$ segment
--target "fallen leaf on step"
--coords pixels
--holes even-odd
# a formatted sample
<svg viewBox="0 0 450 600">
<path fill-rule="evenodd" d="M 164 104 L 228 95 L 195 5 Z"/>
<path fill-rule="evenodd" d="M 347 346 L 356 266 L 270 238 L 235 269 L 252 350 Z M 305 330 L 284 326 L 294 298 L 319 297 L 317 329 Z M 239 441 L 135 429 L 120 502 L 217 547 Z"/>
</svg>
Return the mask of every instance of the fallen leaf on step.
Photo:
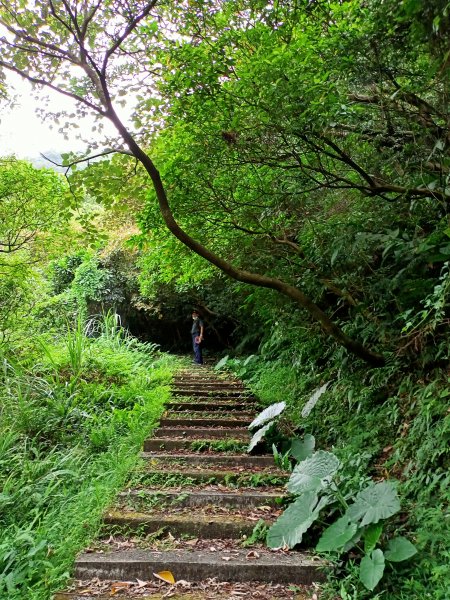
<svg viewBox="0 0 450 600">
<path fill-rule="evenodd" d="M 231 559 L 231 557 L 225 556 L 220 557 L 223 559 L 221 560 L 230 561 Z"/>
<path fill-rule="evenodd" d="M 258 559 L 260 556 L 258 552 L 254 551 L 250 551 L 246 556 L 247 559 Z"/>
<path fill-rule="evenodd" d="M 129 582 L 115 582 L 111 587 L 110 592 L 110 596 L 113 596 L 120 592 L 120 591 L 129 589 L 131 587 L 131 583 Z"/>
<path fill-rule="evenodd" d="M 137 579 L 137 584 L 138 589 L 142 588 L 147 586 L 149 582 L 140 580 L 141 579 Z"/>
<path fill-rule="evenodd" d="M 157 573 L 153 573 L 154 576 L 159 579 L 167 583 L 173 584 L 175 583 L 175 579 L 173 575 L 170 571 L 162 571 Z"/>
<path fill-rule="evenodd" d="M 198 538 L 196 538 L 189 540 L 185 541 L 185 544 L 191 546 L 195 546 L 197 544 L 198 540 Z"/>
</svg>

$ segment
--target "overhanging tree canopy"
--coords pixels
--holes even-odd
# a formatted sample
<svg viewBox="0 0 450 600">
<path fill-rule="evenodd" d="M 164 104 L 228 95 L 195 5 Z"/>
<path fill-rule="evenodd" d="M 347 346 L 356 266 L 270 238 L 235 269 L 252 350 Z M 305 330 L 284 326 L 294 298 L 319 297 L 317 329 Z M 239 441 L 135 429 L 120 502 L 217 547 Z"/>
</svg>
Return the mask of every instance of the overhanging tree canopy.
<svg viewBox="0 0 450 600">
<path fill-rule="evenodd" d="M 186 139 L 196 143 L 194 134 L 201 133 L 203 145 L 213 147 L 212 157 L 223 157 L 226 166 L 248 177 L 249 169 L 275 169 L 296 174 L 296 195 L 313 199 L 324 190 L 346 190 L 377 197 L 379 202 L 424 199 L 445 204 L 448 196 L 446 183 L 448 123 L 441 106 L 447 89 L 435 72 L 432 88 L 428 70 L 436 62 L 430 54 L 414 73 L 406 71 L 408 55 L 399 68 L 404 70 L 401 76 L 390 68 L 395 63 L 395 42 L 380 53 L 375 36 L 378 2 L 363 7 L 358 1 L 341 4 L 322 2 L 281 6 L 258 1 L 162 3 L 139 1 L 64 1 L 0 2 L 2 33 L 0 67 L 16 72 L 38 86 L 48 87 L 75 100 L 77 109 L 72 118 L 80 119 L 89 112 L 114 123 L 122 142 L 108 145 L 107 151 L 128 153 L 140 162 L 151 179 L 161 215 L 170 231 L 186 246 L 230 276 L 246 283 L 273 289 L 299 302 L 333 339 L 373 365 L 383 364 L 384 358 L 345 334 L 293 281 L 237 264 L 182 228 L 183 196 L 173 193 L 179 218 L 175 219 L 160 172 L 170 181 L 170 173 L 158 170 L 146 147 L 152 147 L 155 131 L 184 117 L 189 125 Z M 197 178 L 194 185 L 200 203 L 215 196 L 223 222 L 252 237 L 254 222 L 258 224 L 257 234 L 299 250 L 283 224 L 295 203 L 275 214 L 276 231 L 271 231 L 273 220 L 262 220 L 254 208 L 255 194 L 247 205 L 240 194 L 237 200 L 199 185 Z M 130 125 L 117 114 L 124 97 L 135 102 L 134 125 Z M 415 80 L 430 82 L 424 98 L 410 88 Z M 396 163 L 398 145 L 405 149 L 411 169 Z M 410 33 L 401 34 L 402 17 L 392 13 L 397 21 L 391 36 L 406 39 Z M 185 163 L 184 177 L 190 182 L 197 166 Z M 415 152 L 415 141 L 420 133 L 425 150 Z M 268 202 L 276 205 L 280 196 L 275 193 Z M 410 65 L 418 62 L 412 50 Z M 263 202 L 262 211 L 272 208 Z M 363 39 L 366 46 L 356 49 Z M 215 148 L 220 137 L 221 149 Z"/>
</svg>

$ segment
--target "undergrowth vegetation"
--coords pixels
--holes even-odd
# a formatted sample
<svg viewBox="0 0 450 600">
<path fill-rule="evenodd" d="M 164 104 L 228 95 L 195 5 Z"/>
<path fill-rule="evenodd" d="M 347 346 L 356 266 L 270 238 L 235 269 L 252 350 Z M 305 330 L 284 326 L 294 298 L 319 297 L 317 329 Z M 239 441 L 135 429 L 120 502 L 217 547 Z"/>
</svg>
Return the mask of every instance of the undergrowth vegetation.
<svg viewBox="0 0 450 600">
<path fill-rule="evenodd" d="M 448 410 L 449 382 L 448 374 L 439 369 L 429 371 L 403 372 L 400 363 L 393 360 L 385 368 L 368 371 L 357 364 L 342 360 L 339 352 L 329 353 L 327 363 L 313 357 L 320 355 L 320 348 L 314 348 L 307 359 L 303 351 L 319 341 L 306 337 L 291 346 L 275 332 L 270 343 L 262 344 L 260 353 L 243 358 L 225 358 L 218 365 L 232 370 L 248 384 L 267 406 L 285 401 L 287 409 L 264 434 L 268 441 L 275 444 L 277 461 L 279 465 L 294 439 L 315 438 L 316 447 L 333 453 L 339 461 L 340 467 L 335 477 L 345 496 L 351 491 L 356 492 L 376 482 L 395 483 L 401 507 L 389 520 L 379 534 L 381 546 L 394 536 L 404 537 L 414 544 L 418 552 L 404 563 L 395 563 L 386 568 L 384 578 L 372 592 L 367 591 L 360 580 L 360 563 L 365 547 L 324 553 L 335 567 L 323 592 L 323 598 L 334 598 L 337 592 L 343 600 L 370 598 L 409 599 L 416 598 L 447 599 L 450 581 L 448 572 L 450 528 L 450 482 L 449 465 L 450 414 Z M 321 510 L 319 521 L 307 536 L 306 545 L 317 544 L 322 533 L 339 515 L 332 506 Z M 292 464 L 284 462 L 285 468 L 292 469 Z"/>
<path fill-rule="evenodd" d="M 125 482 L 131 469 L 136 463 L 143 440 L 156 424 L 168 396 L 173 360 L 159 352 L 154 345 L 141 343 L 125 334 L 110 314 L 85 324 L 80 319 L 76 327 L 59 336 L 41 336 L 35 340 L 33 354 L 2 358 L 0 402 L 0 524 L 2 532 L 0 544 L 0 597 L 7 599 L 48 599 L 52 591 L 63 588 L 71 570 L 75 554 L 91 540 L 99 530 L 102 512 Z M 95 337 L 87 337 L 85 332 L 91 332 L 94 324 L 96 332 Z"/>
</svg>

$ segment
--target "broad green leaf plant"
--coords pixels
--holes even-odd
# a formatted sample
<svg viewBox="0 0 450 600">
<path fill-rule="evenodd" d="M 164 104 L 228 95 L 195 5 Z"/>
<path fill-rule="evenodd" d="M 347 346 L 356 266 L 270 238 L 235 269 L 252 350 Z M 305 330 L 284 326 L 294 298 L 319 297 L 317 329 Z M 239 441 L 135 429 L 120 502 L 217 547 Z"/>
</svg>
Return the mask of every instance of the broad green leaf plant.
<svg viewBox="0 0 450 600">
<path fill-rule="evenodd" d="M 399 512 L 400 504 L 395 483 L 391 481 L 372 482 L 358 492 L 344 493 L 338 473 L 342 465 L 334 453 L 323 450 L 315 450 L 315 437 L 307 433 L 303 438 L 291 440 L 289 453 L 296 462 L 286 486 L 294 500 L 268 531 L 266 539 L 267 545 L 273 549 L 285 548 L 290 549 L 301 543 L 304 535 L 312 525 L 330 520 L 327 514 L 333 516 L 333 522 L 324 528 L 316 544 L 316 551 L 324 554 L 332 560 L 345 558 L 350 550 L 362 554 L 358 569 L 360 582 L 369 591 L 373 591 L 383 576 L 387 563 L 395 563 L 407 560 L 417 553 L 415 546 L 405 537 L 399 536 L 386 540 L 383 534 L 383 522 Z M 286 408 L 286 402 L 279 402 L 268 407 L 258 415 L 250 425 L 250 429 L 260 427 L 253 436 L 248 448 L 249 452 L 262 440 Z M 328 383 L 317 389 L 306 404 L 309 412 L 327 388 Z M 280 466 L 279 454 L 275 447 L 274 454 Z"/>
</svg>

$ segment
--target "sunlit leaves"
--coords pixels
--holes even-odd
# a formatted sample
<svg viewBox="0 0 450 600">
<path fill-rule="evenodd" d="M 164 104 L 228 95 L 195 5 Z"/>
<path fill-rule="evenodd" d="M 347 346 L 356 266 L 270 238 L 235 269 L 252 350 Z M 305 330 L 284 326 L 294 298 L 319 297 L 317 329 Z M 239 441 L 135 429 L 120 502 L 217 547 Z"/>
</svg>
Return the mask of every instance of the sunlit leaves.
<svg viewBox="0 0 450 600">
<path fill-rule="evenodd" d="M 303 418 L 308 417 L 311 412 L 318 401 L 322 395 L 326 390 L 330 382 L 327 382 L 315 390 L 303 408 L 301 414 Z"/>
<path fill-rule="evenodd" d="M 310 434 L 306 434 L 302 439 L 297 438 L 292 440 L 290 450 L 291 455 L 299 462 L 300 462 L 311 456 L 314 450 L 315 446 L 315 438 Z"/>
<path fill-rule="evenodd" d="M 280 415 L 284 410 L 286 406 L 285 401 L 277 403 L 271 405 L 262 411 L 252 422 L 247 428 L 252 429 L 263 424 L 267 421 L 271 420 Z"/>
<path fill-rule="evenodd" d="M 272 426 L 274 423 L 274 421 L 271 421 L 256 431 L 253 435 L 250 441 L 247 451 L 249 452 L 262 440 L 264 436 Z"/>
<path fill-rule="evenodd" d="M 363 526 L 372 523 L 377 523 L 379 520 L 388 518 L 400 510 L 400 505 L 397 493 L 393 484 L 387 481 L 377 483 L 373 483 L 357 494 L 355 501 L 347 510 L 346 514 L 351 521 L 358 522 Z"/>
<path fill-rule="evenodd" d="M 317 492 L 327 486 L 338 469 L 340 465 L 340 461 L 335 455 L 327 451 L 319 450 L 310 457 L 301 462 L 294 469 L 286 488 L 292 493 L 298 494 L 306 492 Z"/>
<path fill-rule="evenodd" d="M 301 542 L 303 535 L 317 518 L 321 510 L 327 504 L 328 500 L 325 496 L 319 500 L 317 495 L 313 490 L 305 493 L 286 509 L 282 515 L 270 529 L 267 535 L 267 543 L 270 548 L 282 548 L 286 547 L 291 548 Z"/>
<path fill-rule="evenodd" d="M 55 231 L 61 228 L 69 219 L 72 200 L 66 184 L 61 176 L 48 169 L 37 169 L 27 162 L 9 158 L 0 160 L 0 250 L 4 256 L 20 252 L 23 260 L 29 261 L 37 240 L 43 237 L 46 232 Z"/>
</svg>

